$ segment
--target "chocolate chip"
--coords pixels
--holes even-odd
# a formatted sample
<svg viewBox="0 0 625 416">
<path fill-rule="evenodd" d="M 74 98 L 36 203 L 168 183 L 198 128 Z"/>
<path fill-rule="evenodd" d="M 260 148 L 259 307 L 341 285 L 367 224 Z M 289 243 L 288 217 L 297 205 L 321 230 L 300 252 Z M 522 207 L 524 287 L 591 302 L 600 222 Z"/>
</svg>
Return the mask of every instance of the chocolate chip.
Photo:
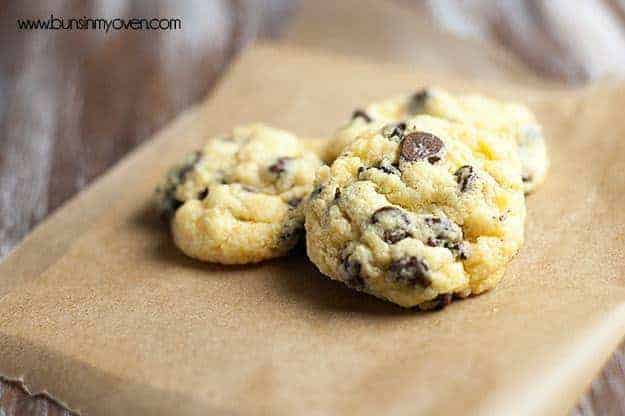
<svg viewBox="0 0 625 416">
<path fill-rule="evenodd" d="M 439 294 L 432 302 L 434 303 L 432 309 L 435 310 L 441 310 L 445 308 L 447 306 L 452 303 L 453 298 L 453 294 L 449 293 L 444 293 L 446 294 Z"/>
<path fill-rule="evenodd" d="M 457 259 L 462 260 L 467 260 L 470 256 L 471 251 L 468 243 L 463 241 L 459 242 L 448 242 L 444 243 L 444 247 L 448 248 L 454 255 Z M 429 244 L 430 241 L 428 239 L 428 246 Z M 432 246 L 437 246 L 436 244 Z"/>
<path fill-rule="evenodd" d="M 324 186 L 323 185 L 319 185 L 312 190 L 310 196 L 311 199 L 318 197 L 322 192 L 324 188 Z"/>
<path fill-rule="evenodd" d="M 531 174 L 523 174 L 522 177 L 522 181 L 525 183 L 530 182 L 533 178 Z"/>
<path fill-rule="evenodd" d="M 203 200 L 208 196 L 209 192 L 209 188 L 208 187 L 198 193 L 198 198 L 199 200 Z"/>
<path fill-rule="evenodd" d="M 345 270 L 348 276 L 352 277 L 357 276 L 359 276 L 362 267 L 361 263 L 355 260 L 351 260 L 348 256 L 345 260 L 344 258 L 343 265 Z"/>
<path fill-rule="evenodd" d="M 404 258 L 392 262 L 389 267 L 389 277 L 395 281 L 402 284 L 415 287 L 417 284 L 425 288 L 429 287 L 431 284 L 431 278 L 427 264 L 416 257 L 413 256 Z"/>
<path fill-rule="evenodd" d="M 423 132 L 413 132 L 404 137 L 403 141 L 401 143 L 401 155 L 404 160 L 409 161 L 417 161 L 427 159 L 430 163 L 434 163 L 440 160 L 441 154 L 444 148 L 444 144 L 441 139 L 429 133 Z"/>
<path fill-rule="evenodd" d="M 388 243 L 389 244 L 394 244 L 406 238 L 411 236 L 409 232 L 405 230 L 399 229 L 396 229 L 392 230 L 385 230 L 383 236 L 384 241 Z"/>
<path fill-rule="evenodd" d="M 357 276 L 352 276 L 345 280 L 345 284 L 349 287 L 356 290 L 363 290 L 365 287 L 365 280 L 359 275 Z"/>
<path fill-rule="evenodd" d="M 202 157 L 202 151 L 197 151 L 192 154 L 188 155 L 183 165 L 175 168 L 168 173 L 168 183 L 162 191 L 164 194 L 161 204 L 161 210 L 163 218 L 167 220 L 173 218 L 175 212 L 184 202 L 177 199 L 175 195 L 177 186 L 184 182 L 188 174 L 193 171 L 194 168 Z"/>
<path fill-rule="evenodd" d="M 385 159 L 381 161 L 378 165 L 374 166 L 373 168 L 380 170 L 386 174 L 401 175 L 401 172 L 398 167 L 398 164 L 391 163 L 390 161 Z M 358 174 L 359 176 L 367 170 L 365 167 L 360 167 L 358 170 Z"/>
<path fill-rule="evenodd" d="M 183 181 L 188 174 L 193 170 L 194 166 L 194 164 L 187 164 L 189 165 L 184 165 L 178 172 L 178 176 L 180 179 L 180 181 Z"/>
<path fill-rule="evenodd" d="M 450 221 L 449 219 L 440 217 L 433 216 L 431 217 L 427 217 L 423 220 L 430 230 L 432 234 L 426 241 L 426 244 L 433 247 L 438 247 L 442 246 L 451 249 L 454 245 L 459 243 L 463 239 L 462 231 L 458 225 Z"/>
<path fill-rule="evenodd" d="M 361 275 L 362 265 L 358 260 L 351 259 L 350 255 L 344 255 L 342 259 L 342 267 L 344 271 L 345 275 L 345 284 L 351 288 L 358 290 L 362 290 L 365 286 L 365 281 Z"/>
<path fill-rule="evenodd" d="M 166 222 L 172 219 L 176 211 L 179 207 L 183 205 L 183 202 L 179 200 L 174 197 L 173 192 L 167 192 L 162 204 L 161 209 L 161 216 L 162 220 Z"/>
<path fill-rule="evenodd" d="M 183 166 L 178 170 L 177 174 L 179 181 L 180 182 L 185 181 L 184 180 L 189 173 L 193 170 L 199 160 L 201 159 L 202 153 L 201 151 L 197 151 L 195 152 L 194 152 L 192 157 L 190 161 Z"/>
<path fill-rule="evenodd" d="M 341 195 L 341 192 L 339 188 L 336 188 L 334 198 L 336 200 L 340 199 Z"/>
<path fill-rule="evenodd" d="M 302 198 L 298 198 L 296 197 L 291 199 L 286 203 L 292 207 L 297 207 L 302 202 Z"/>
<path fill-rule="evenodd" d="M 389 244 L 394 244 L 412 235 L 409 230 L 411 223 L 405 212 L 398 208 L 390 206 L 385 206 L 375 211 L 371 218 L 371 224 L 379 224 L 383 229 L 383 233 L 382 237 L 385 242 Z"/>
<path fill-rule="evenodd" d="M 423 90 L 417 92 L 412 95 L 409 101 L 408 106 L 408 114 L 415 114 L 422 113 L 424 109 L 426 102 L 430 96 L 427 90 L 423 88 Z"/>
<path fill-rule="evenodd" d="M 394 164 L 387 160 L 383 160 L 377 167 L 377 169 L 379 169 L 388 174 L 390 174 L 401 175 L 401 171 L 398 169 L 398 165 Z"/>
<path fill-rule="evenodd" d="M 398 217 L 407 223 L 410 221 L 406 215 L 401 209 L 395 207 L 387 206 L 376 210 L 371 217 L 371 224 L 377 224 L 384 221 L 386 217 L 391 217 L 389 218 Z"/>
<path fill-rule="evenodd" d="M 176 199 L 172 199 L 172 211 L 176 211 L 178 208 L 184 204 L 182 201 Z"/>
<path fill-rule="evenodd" d="M 268 167 L 268 170 L 273 173 L 279 175 L 286 171 L 287 169 L 287 164 L 294 158 L 290 157 L 279 157 L 276 162 Z"/>
<path fill-rule="evenodd" d="M 477 177 L 475 171 L 473 167 L 468 165 L 464 165 L 457 170 L 454 174 L 456 178 L 456 180 L 459 185 L 460 192 L 465 192 L 471 188 L 475 181 Z"/>
<path fill-rule="evenodd" d="M 357 118 L 361 118 L 367 123 L 369 123 L 373 121 L 373 119 L 364 111 L 360 109 L 358 109 L 354 111 L 351 118 L 353 120 Z"/>
<path fill-rule="evenodd" d="M 455 249 L 456 251 L 457 249 L 457 254 L 458 258 L 462 260 L 466 260 L 470 257 L 471 251 L 470 246 L 468 243 L 464 242 L 460 242 Z"/>
<path fill-rule="evenodd" d="M 400 122 L 395 124 L 391 124 L 384 127 L 383 133 L 385 137 L 389 139 L 400 140 L 403 136 L 407 126 L 405 122 Z"/>
<path fill-rule="evenodd" d="M 391 133 L 392 136 L 403 136 L 404 133 L 407 127 L 406 123 L 405 122 L 401 122 L 397 124 L 396 124 L 392 132 Z"/>
</svg>

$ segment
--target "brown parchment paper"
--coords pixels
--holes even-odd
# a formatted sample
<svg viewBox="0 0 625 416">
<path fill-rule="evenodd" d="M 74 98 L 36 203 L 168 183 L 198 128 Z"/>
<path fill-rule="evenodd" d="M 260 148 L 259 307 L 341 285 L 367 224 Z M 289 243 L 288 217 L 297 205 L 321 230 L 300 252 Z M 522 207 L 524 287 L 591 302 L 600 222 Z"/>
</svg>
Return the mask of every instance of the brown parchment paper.
<svg viewBox="0 0 625 416">
<path fill-rule="evenodd" d="M 397 67 L 283 48 L 259 47 L 241 59 L 210 101 L 190 111 L 114 170 L 115 194 L 91 194 L 104 209 L 95 224 L 71 243 L 69 249 L 37 279 L 24 284 L 0 298 L 0 374 L 23 379 L 32 390 L 45 390 L 85 414 L 441 414 L 457 412 L 491 414 L 560 414 L 570 407 L 619 340 L 625 328 L 624 256 L 625 122 L 622 118 L 625 87 L 612 84 L 575 91 L 548 91 L 510 85 L 476 84 L 403 70 Z M 496 292 L 457 303 L 438 313 L 413 313 L 352 291 L 322 278 L 302 256 L 250 267 L 224 267 L 197 263 L 179 254 L 147 206 L 154 184 L 166 166 L 209 136 L 243 122 L 263 120 L 308 136 L 326 136 L 358 104 L 432 82 L 456 90 L 480 91 L 527 102 L 537 111 L 549 137 L 553 165 L 546 185 L 528 199 L 527 243 Z"/>
<path fill-rule="evenodd" d="M 409 3 L 396 0 L 316 0 L 301 3 L 298 14 L 281 39 L 293 45 L 333 52 L 375 61 L 399 63 L 418 70 L 441 71 L 450 74 L 461 74 L 465 77 L 471 77 L 539 83 L 544 83 L 517 57 L 503 47 L 483 39 L 459 38 L 441 29 L 423 13 L 419 14 Z"/>
</svg>

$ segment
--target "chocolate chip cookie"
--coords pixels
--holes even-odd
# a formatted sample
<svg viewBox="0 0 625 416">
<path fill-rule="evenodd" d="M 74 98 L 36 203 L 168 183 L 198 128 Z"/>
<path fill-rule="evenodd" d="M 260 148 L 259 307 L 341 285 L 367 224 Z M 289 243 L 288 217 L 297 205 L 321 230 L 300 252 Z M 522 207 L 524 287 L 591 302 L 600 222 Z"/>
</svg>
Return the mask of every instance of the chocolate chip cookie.
<svg viewBox="0 0 625 416">
<path fill-rule="evenodd" d="M 494 131 L 504 139 L 511 140 L 517 144 L 522 167 L 522 176 L 525 192 L 529 193 L 544 181 L 549 164 L 545 142 L 541 129 L 533 113 L 525 106 L 514 103 L 498 101 L 478 95 L 461 95 L 455 96 L 441 89 L 435 88 L 428 88 L 412 94 L 408 94 L 371 104 L 363 110 L 357 110 L 349 123 L 338 131 L 326 150 L 326 159 L 331 161 L 339 155 L 344 147 L 358 136 L 368 125 L 378 122 L 398 122 L 419 114 L 425 114 Z"/>
<path fill-rule="evenodd" d="M 418 306 L 423 309 L 442 308 L 454 299 L 481 293 L 494 287 L 503 276 L 506 266 L 523 244 L 525 205 L 520 163 L 515 145 L 486 130 L 429 116 L 418 116 L 399 123 L 393 123 L 364 130 L 357 139 L 347 146 L 331 166 L 320 168 L 306 211 L 307 254 L 322 273 L 353 288 L 388 300 L 404 307 Z"/>
<path fill-rule="evenodd" d="M 233 129 L 232 134 L 216 137 L 208 142 L 202 149 L 187 156 L 182 164 L 172 169 L 156 192 L 157 204 L 163 215 L 170 218 L 173 237 L 177 246 L 187 255 L 201 260 L 226 264 L 252 263 L 284 255 L 296 244 L 302 235 L 304 218 L 303 205 L 312 188 L 315 171 L 321 164 L 320 159 L 292 134 L 260 124 L 254 124 Z"/>
</svg>

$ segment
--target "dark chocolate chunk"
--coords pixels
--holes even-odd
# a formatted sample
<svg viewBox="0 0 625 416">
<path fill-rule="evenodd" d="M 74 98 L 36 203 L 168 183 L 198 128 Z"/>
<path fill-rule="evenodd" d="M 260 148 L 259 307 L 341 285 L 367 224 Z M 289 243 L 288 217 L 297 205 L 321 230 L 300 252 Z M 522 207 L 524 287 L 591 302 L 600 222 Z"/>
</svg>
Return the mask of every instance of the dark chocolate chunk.
<svg viewBox="0 0 625 416">
<path fill-rule="evenodd" d="M 177 199 L 172 199 L 171 201 L 172 207 L 171 211 L 174 212 L 181 206 L 185 203 Z"/>
<path fill-rule="evenodd" d="M 406 238 L 411 236 L 410 232 L 402 229 L 393 229 L 389 230 L 385 230 L 383 236 L 384 241 L 390 244 L 394 244 Z"/>
<path fill-rule="evenodd" d="M 459 242 L 447 242 L 443 245 L 447 248 L 454 254 L 457 259 L 463 260 L 467 260 L 471 253 L 469 244 L 463 241 Z M 430 242 L 428 239 L 428 244 L 431 245 Z"/>
<path fill-rule="evenodd" d="M 356 290 L 363 290 L 365 287 L 365 280 L 359 275 L 355 275 L 357 276 L 352 276 L 346 279 L 344 283 L 349 287 Z"/>
<path fill-rule="evenodd" d="M 362 267 L 361 263 L 355 260 L 351 260 L 350 257 L 346 257 L 343 261 L 343 266 L 347 275 L 351 277 L 358 276 L 360 275 L 361 267 Z"/>
<path fill-rule="evenodd" d="M 186 177 L 194 168 L 201 158 L 203 152 L 199 151 L 195 151 L 189 163 L 187 163 L 178 169 L 177 174 L 178 180 L 180 183 L 184 181 Z"/>
<path fill-rule="evenodd" d="M 371 218 L 371 224 L 379 224 L 383 229 L 383 233 L 382 237 L 384 241 L 390 244 L 394 244 L 412 235 L 409 230 L 410 224 L 410 220 L 404 211 L 398 208 L 390 206 L 386 206 L 375 211 Z"/>
<path fill-rule="evenodd" d="M 185 181 L 186 177 L 194 168 L 202 157 L 202 151 L 197 151 L 187 157 L 184 164 L 175 168 L 168 173 L 168 183 L 162 191 L 164 195 L 161 205 L 161 210 L 163 218 L 167 220 L 173 218 L 175 212 L 184 202 L 177 199 L 175 195 L 177 186 L 181 184 Z M 198 197 L 200 199 L 204 198 Z"/>
<path fill-rule="evenodd" d="M 310 196 L 311 199 L 318 197 L 322 192 L 324 188 L 324 186 L 323 185 L 319 185 L 312 190 Z"/>
<path fill-rule="evenodd" d="M 462 260 L 466 260 L 470 257 L 471 251 L 470 246 L 468 243 L 464 242 L 459 242 L 455 248 L 458 258 Z"/>
<path fill-rule="evenodd" d="M 401 171 L 399 169 L 398 164 L 393 163 L 388 160 L 384 159 L 377 165 L 372 168 L 377 169 L 387 174 L 401 175 Z M 358 176 L 362 175 L 367 169 L 364 167 L 360 167 L 358 170 Z"/>
<path fill-rule="evenodd" d="M 408 114 L 415 114 L 422 113 L 424 109 L 426 102 L 429 97 L 429 93 L 425 88 L 413 94 L 410 99 L 408 105 Z"/>
<path fill-rule="evenodd" d="M 430 163 L 434 163 L 440 160 L 441 154 L 444 148 L 444 144 L 441 139 L 429 133 L 423 132 L 413 132 L 404 137 L 403 141 L 401 143 L 401 155 L 404 160 L 409 161 L 417 161 L 427 159 Z"/>
<path fill-rule="evenodd" d="M 400 209 L 396 207 L 390 206 L 386 206 L 381 208 L 380 208 L 373 213 L 371 220 L 372 223 L 375 224 L 383 222 L 387 219 L 393 219 L 400 218 L 402 222 L 409 224 L 409 220 L 405 213 Z"/>
<path fill-rule="evenodd" d="M 400 140 L 403 136 L 407 126 L 405 122 L 401 122 L 385 126 L 384 133 L 385 137 L 396 140 Z"/>
<path fill-rule="evenodd" d="M 292 159 L 292 157 L 279 157 L 276 162 L 268 167 L 268 170 L 273 173 L 279 175 L 286 171 L 287 167 L 287 165 Z"/>
<path fill-rule="evenodd" d="M 450 219 L 433 216 L 431 217 L 426 217 L 424 220 L 425 223 L 432 232 L 432 236 L 427 239 L 426 244 L 433 247 L 443 246 L 450 249 L 454 244 L 458 244 L 462 240 L 463 236 L 462 231 L 459 226 L 449 220 Z"/>
<path fill-rule="evenodd" d="M 199 200 L 203 200 L 208 196 L 209 192 L 209 188 L 208 187 L 198 193 L 198 198 Z"/>
<path fill-rule="evenodd" d="M 451 303 L 453 299 L 453 294 L 449 293 L 444 293 L 446 294 L 439 294 L 434 300 L 433 298 L 434 306 L 431 308 L 434 310 L 441 310 L 443 309 Z"/>
<path fill-rule="evenodd" d="M 456 180 L 459 185 L 460 192 L 465 192 L 471 188 L 476 179 L 475 171 L 473 167 L 468 165 L 464 165 L 457 170 L 454 174 L 456 178 Z"/>
<path fill-rule="evenodd" d="M 342 267 L 345 274 L 345 278 L 344 283 L 349 287 L 358 290 L 362 290 L 365 286 L 365 281 L 361 274 L 362 268 L 362 264 L 357 260 L 352 259 L 349 255 L 344 255 L 342 259 Z"/>
<path fill-rule="evenodd" d="M 173 192 L 168 191 L 165 196 L 161 210 L 161 216 L 162 220 L 166 222 L 172 219 L 176 211 L 179 207 L 183 205 L 183 202 L 179 200 L 174 197 Z"/>
<path fill-rule="evenodd" d="M 194 166 L 194 164 L 187 164 L 180 168 L 179 172 L 178 170 L 178 175 L 179 179 L 181 182 L 184 181 L 185 177 L 193 170 Z"/>
<path fill-rule="evenodd" d="M 334 196 L 335 201 L 336 200 L 340 199 L 341 195 L 341 192 L 339 188 L 336 188 Z"/>
<path fill-rule="evenodd" d="M 187 175 L 192 172 L 202 155 L 202 151 L 197 151 L 186 157 L 185 164 L 175 168 L 168 173 L 168 183 L 162 191 L 164 195 L 161 205 L 161 210 L 163 218 L 166 220 L 173 218 L 175 212 L 184 202 L 177 199 L 175 195 L 177 186 L 181 184 L 185 181 Z"/>
<path fill-rule="evenodd" d="M 390 174 L 401 175 L 401 171 L 399 169 L 397 164 L 394 164 L 387 160 L 383 160 L 377 167 L 377 169 L 379 169 L 388 174 Z"/>
<path fill-rule="evenodd" d="M 357 118 L 362 118 L 365 122 L 369 123 L 374 120 L 364 111 L 360 109 L 358 109 L 354 111 L 351 118 L 353 120 Z"/>
<path fill-rule="evenodd" d="M 395 281 L 402 284 L 415 287 L 417 284 L 425 288 L 429 287 L 431 284 L 431 280 L 428 265 L 416 257 L 412 256 L 410 257 L 404 258 L 392 262 L 389 267 L 389 277 Z"/>
</svg>

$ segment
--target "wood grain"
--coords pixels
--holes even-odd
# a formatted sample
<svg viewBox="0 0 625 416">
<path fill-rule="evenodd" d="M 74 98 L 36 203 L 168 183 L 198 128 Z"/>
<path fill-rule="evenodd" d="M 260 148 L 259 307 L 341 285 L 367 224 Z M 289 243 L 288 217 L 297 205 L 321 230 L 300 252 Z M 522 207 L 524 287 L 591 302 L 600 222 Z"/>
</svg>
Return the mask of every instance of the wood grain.
<svg viewBox="0 0 625 416">
<path fill-rule="evenodd" d="M 96 0 L 92 1 L 52 0 L 44 6 L 29 2 L 0 2 L 0 139 L 0 259 L 4 256 L 42 219 L 189 105 L 209 93 L 234 56 L 248 43 L 259 36 L 280 37 L 281 30 L 295 10 L 297 2 L 285 0 L 214 0 L 207 2 L 172 2 L 165 0 L 146 2 Z M 396 0 L 432 22 L 439 30 L 505 48 L 543 77 L 578 84 L 606 76 L 625 76 L 625 0 L 547 1 L 426 0 Z M 185 30 L 168 32 L 18 31 L 15 24 L 16 18 L 47 17 L 50 13 L 68 18 L 78 16 L 127 17 L 181 17 Z M 625 346 L 621 346 L 571 414 L 577 415 L 625 415 Z M 0 416 L 70 414 L 44 396 L 29 396 L 18 384 L 0 380 Z M 402 38 L 393 38 L 393 49 L 402 50 Z"/>
<path fill-rule="evenodd" d="M 499 44 L 517 55 L 538 73 L 545 77 L 565 81 L 571 84 L 577 84 L 609 76 L 622 78 L 625 74 L 625 0 L 587 0 L 576 2 L 565 0 L 486 1 L 482 0 L 459 1 L 455 0 L 427 0 L 423 6 L 424 10 L 439 26 L 461 37 L 466 37 Z M 415 6 L 415 0 L 400 0 L 404 3 Z"/>
</svg>

